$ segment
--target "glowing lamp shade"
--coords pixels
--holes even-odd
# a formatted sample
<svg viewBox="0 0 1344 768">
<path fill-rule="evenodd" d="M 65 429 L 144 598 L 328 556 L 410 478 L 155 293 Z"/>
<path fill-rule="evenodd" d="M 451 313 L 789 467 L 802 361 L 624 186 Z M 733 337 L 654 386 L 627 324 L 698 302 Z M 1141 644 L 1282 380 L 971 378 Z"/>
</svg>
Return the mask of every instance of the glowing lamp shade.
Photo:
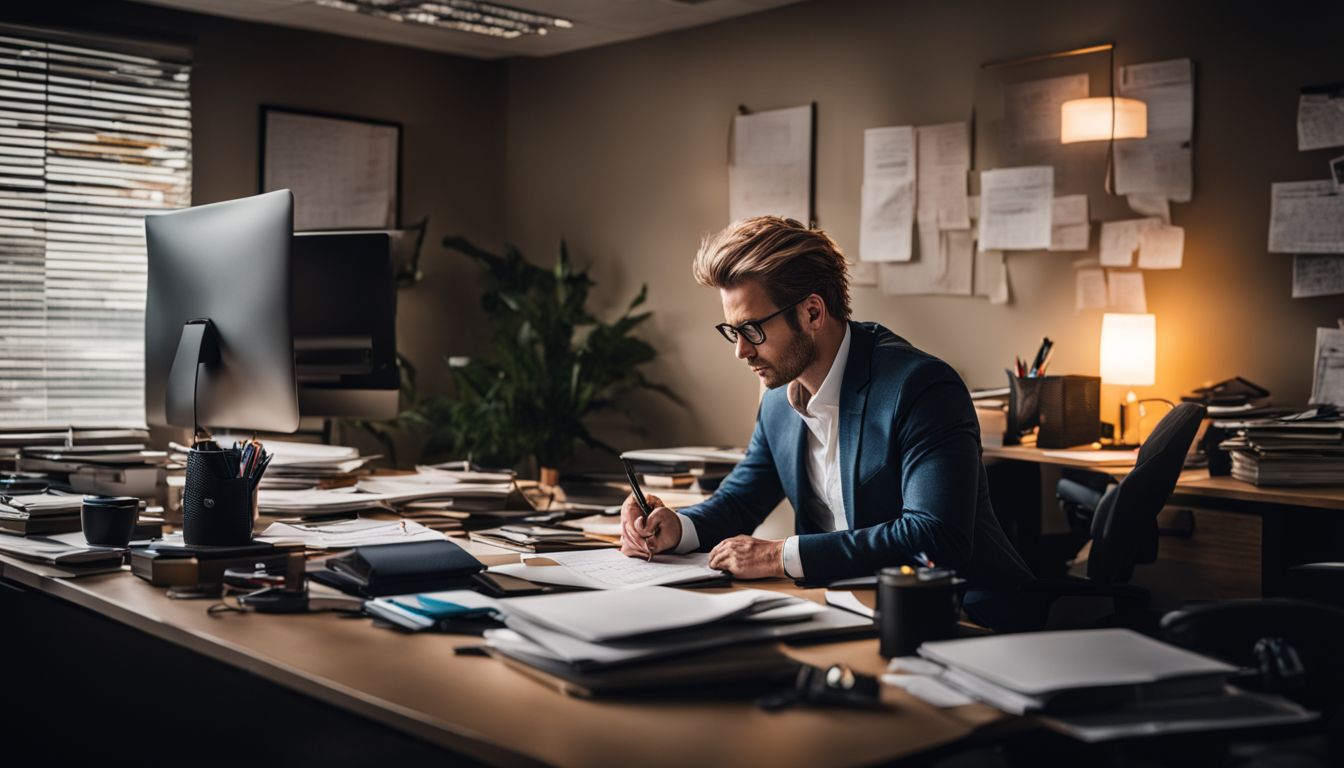
<svg viewBox="0 0 1344 768">
<path fill-rule="evenodd" d="M 1147 106 L 1145 102 L 1126 98 L 1095 97 L 1064 101 L 1061 106 L 1061 140 L 1064 144 L 1115 139 L 1141 139 L 1147 137 Z"/>
<path fill-rule="evenodd" d="M 1152 386 L 1155 382 L 1155 363 L 1156 349 L 1155 314 L 1130 314 L 1108 313 L 1103 316 L 1100 347 L 1100 372 L 1103 383 L 1131 386 Z"/>
</svg>

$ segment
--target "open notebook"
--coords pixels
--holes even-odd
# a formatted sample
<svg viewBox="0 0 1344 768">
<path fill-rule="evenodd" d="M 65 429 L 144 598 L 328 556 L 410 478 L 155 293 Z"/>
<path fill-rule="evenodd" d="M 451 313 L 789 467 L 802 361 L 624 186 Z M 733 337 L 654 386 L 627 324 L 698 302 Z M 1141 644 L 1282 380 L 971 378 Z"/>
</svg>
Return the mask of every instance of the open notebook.
<svg viewBox="0 0 1344 768">
<path fill-rule="evenodd" d="M 523 558 L 522 562 L 493 566 L 488 570 L 541 583 L 595 589 L 624 589 L 648 586 L 683 585 L 697 582 L 723 580 L 723 572 L 708 567 L 708 553 L 681 555 L 659 554 L 650 561 L 628 557 L 613 549 L 590 551 L 557 552 Z"/>
</svg>

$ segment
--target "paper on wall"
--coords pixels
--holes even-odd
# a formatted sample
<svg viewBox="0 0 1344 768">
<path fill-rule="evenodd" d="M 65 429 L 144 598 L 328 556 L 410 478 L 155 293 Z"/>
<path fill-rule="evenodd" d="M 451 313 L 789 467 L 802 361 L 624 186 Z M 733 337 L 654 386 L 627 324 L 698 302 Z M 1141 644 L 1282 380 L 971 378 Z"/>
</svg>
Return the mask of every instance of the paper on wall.
<svg viewBox="0 0 1344 768">
<path fill-rule="evenodd" d="M 871 262 L 857 261 L 849 261 L 847 264 L 849 271 L 850 285 L 855 286 L 877 286 L 877 271 L 875 263 Z"/>
<path fill-rule="evenodd" d="M 859 256 L 861 261 L 910 261 L 912 254 L 913 220 L 915 201 L 915 175 L 916 165 L 914 128 L 907 126 L 869 129 L 864 131 L 864 175 L 862 188 Z"/>
<path fill-rule="evenodd" d="M 1148 127 L 1146 141 L 1173 142 L 1188 142 L 1193 138 L 1194 90 L 1193 64 L 1190 58 L 1164 61 L 1126 66 L 1119 68 L 1118 95 L 1143 101 L 1147 106 Z"/>
<path fill-rule="evenodd" d="M 1292 298 L 1303 298 L 1339 294 L 1344 294 L 1344 255 L 1295 255 L 1293 261 L 1293 277 Z"/>
<path fill-rule="evenodd" d="M 1276 253 L 1344 253 L 1344 196 L 1336 192 L 1330 180 L 1274 183 L 1271 190 L 1271 207 L 1268 251 Z"/>
<path fill-rule="evenodd" d="M 1327 403 L 1344 406 L 1344 330 L 1332 328 L 1317 328 L 1312 395 L 1310 402 L 1314 404 Z"/>
<path fill-rule="evenodd" d="M 735 116 L 729 166 L 729 217 L 734 221 L 760 215 L 774 215 L 794 219 L 805 224 L 810 220 L 812 129 L 812 107 L 799 107 Z"/>
<path fill-rule="evenodd" d="M 1020 147 L 1032 145 L 1058 145 L 1061 137 L 1061 106 L 1065 101 L 1089 97 L 1089 79 L 1086 73 L 1053 78 L 1009 84 L 1003 89 L 1004 138 L 1009 147 Z"/>
<path fill-rule="evenodd" d="M 1107 270 L 1108 309 L 1113 312 L 1142 314 L 1147 312 L 1145 287 L 1143 273 L 1138 271 L 1127 271 Z"/>
<path fill-rule="evenodd" d="M 987 297 L 992 305 L 1006 305 L 1010 299 L 1010 288 L 1004 251 L 996 250 L 975 252 L 974 287 L 975 295 Z"/>
<path fill-rule="evenodd" d="M 969 125 L 966 121 L 918 127 L 916 131 L 917 156 L 918 218 L 922 221 L 934 220 L 941 229 L 966 229 L 970 226 L 968 209 L 967 178 L 970 162 Z"/>
<path fill-rule="evenodd" d="M 1297 121 L 1298 147 L 1301 151 L 1344 145 L 1344 85 L 1336 84 L 1322 87 L 1304 88 L 1300 94 Z"/>
<path fill-rule="evenodd" d="M 1131 210 L 1140 215 L 1158 217 L 1162 219 L 1164 223 L 1171 224 L 1170 202 L 1164 197 L 1155 195 L 1137 194 L 1129 194 L 1126 199 Z"/>
<path fill-rule="evenodd" d="M 1163 142 L 1156 140 L 1122 140 L 1115 142 L 1114 148 L 1116 193 L 1124 195 L 1137 194 L 1160 196 L 1178 202 L 1188 202 L 1192 195 L 1192 151 L 1188 143 Z"/>
<path fill-rule="evenodd" d="M 966 230 L 941 231 L 930 222 L 917 222 L 919 249 L 918 258 L 909 262 L 882 262 L 878 264 L 878 283 L 881 290 L 889 295 L 971 295 L 973 263 L 973 255 L 970 232 Z"/>
<path fill-rule="evenodd" d="M 1140 234 L 1138 266 L 1143 269 L 1177 269 L 1181 267 L 1183 258 L 1184 228 L 1177 226 L 1158 226 L 1142 230 Z"/>
<path fill-rule="evenodd" d="M 1075 274 L 1076 291 L 1075 308 L 1077 312 L 1096 309 L 1106 309 L 1109 303 L 1109 298 L 1105 270 L 1098 267 L 1090 267 L 1077 270 Z"/>
<path fill-rule="evenodd" d="M 1048 251 L 1085 251 L 1089 248 L 1090 232 L 1090 224 L 1088 220 L 1088 197 L 1084 194 L 1055 197 L 1052 202 L 1051 241 Z"/>
<path fill-rule="evenodd" d="M 981 211 L 979 219 L 979 249 L 984 250 L 1025 250 L 1046 249 L 1050 246 L 1053 199 L 1053 168 L 1049 166 L 1028 166 L 984 171 L 980 175 L 981 195 Z"/>
<path fill-rule="evenodd" d="M 1148 218 L 1106 222 L 1102 224 L 1100 236 L 1100 265 L 1110 267 L 1127 267 L 1133 265 L 1133 252 L 1139 248 L 1141 232 L 1146 229 L 1163 226 L 1161 218 L 1150 217 Z"/>
</svg>

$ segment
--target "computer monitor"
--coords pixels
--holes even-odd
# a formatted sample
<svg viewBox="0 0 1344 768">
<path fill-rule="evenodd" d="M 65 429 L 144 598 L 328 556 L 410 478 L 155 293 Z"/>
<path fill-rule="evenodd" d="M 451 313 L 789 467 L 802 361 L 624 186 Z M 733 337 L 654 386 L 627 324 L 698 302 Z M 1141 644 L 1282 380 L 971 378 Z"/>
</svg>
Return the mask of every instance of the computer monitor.
<svg viewBox="0 0 1344 768">
<path fill-rule="evenodd" d="M 396 355 L 396 297 L 394 251 L 402 233 L 389 231 L 295 233 L 293 240 L 293 331 L 300 415 L 305 416 L 388 419 L 398 415 L 400 378 Z"/>
<path fill-rule="evenodd" d="M 148 278 L 145 323 L 146 415 L 150 424 L 189 427 L 203 426 L 292 433 L 300 425 L 292 329 L 291 251 L 293 227 L 293 195 L 286 189 L 246 198 L 146 216 L 145 223 L 148 260 Z"/>
</svg>

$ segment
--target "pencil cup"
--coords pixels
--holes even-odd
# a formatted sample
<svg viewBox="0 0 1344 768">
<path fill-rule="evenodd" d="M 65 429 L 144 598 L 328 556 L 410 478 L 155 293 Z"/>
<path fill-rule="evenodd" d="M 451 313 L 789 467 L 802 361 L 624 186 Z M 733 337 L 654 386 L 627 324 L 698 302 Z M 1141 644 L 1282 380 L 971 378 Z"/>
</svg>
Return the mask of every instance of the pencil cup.
<svg viewBox="0 0 1344 768">
<path fill-rule="evenodd" d="M 924 641 L 948 639 L 954 636 L 960 609 L 958 586 L 964 581 L 956 578 L 953 572 L 945 569 L 926 570 L 922 573 L 904 573 L 900 568 L 884 568 L 878 572 L 877 603 L 877 618 L 881 656 L 888 658 L 912 655 Z"/>
<path fill-rule="evenodd" d="M 1100 435 L 1100 377 L 1068 375 L 1064 376 L 1024 377 L 1009 376 L 1010 392 L 1006 444 L 1017 444 L 1021 435 L 1038 426 L 1037 448 L 1067 448 L 1096 441 Z"/>
<path fill-rule="evenodd" d="M 196 546 L 236 546 L 250 543 L 257 514 L 257 495 L 249 478 L 229 476 L 223 451 L 205 451 L 192 449 L 188 454 L 185 487 L 183 495 L 183 531 L 185 544 Z"/>
</svg>

